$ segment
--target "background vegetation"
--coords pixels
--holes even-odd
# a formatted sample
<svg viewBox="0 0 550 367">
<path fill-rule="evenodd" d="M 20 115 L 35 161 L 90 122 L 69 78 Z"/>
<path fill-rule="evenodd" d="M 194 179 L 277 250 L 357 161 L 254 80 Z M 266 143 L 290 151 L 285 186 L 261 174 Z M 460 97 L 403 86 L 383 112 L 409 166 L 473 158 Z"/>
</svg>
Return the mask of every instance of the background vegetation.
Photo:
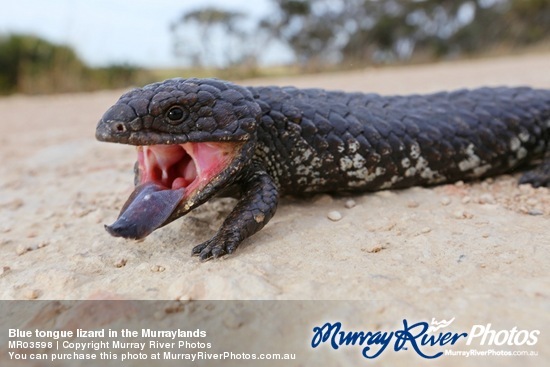
<svg viewBox="0 0 550 367">
<path fill-rule="evenodd" d="M 91 68 L 81 61 L 72 49 L 66 46 L 54 44 L 40 38 L 30 35 L 11 34 L 0 38 L 0 94 L 19 93 L 33 93 L 68 92 L 92 90 L 104 88 L 114 88 L 126 86 L 133 82 L 142 72 L 137 68 L 126 65 L 114 65 L 103 68 Z"/>
<path fill-rule="evenodd" d="M 548 43 L 550 39 L 550 0 L 385 0 L 271 0 L 276 7 L 276 12 L 263 19 L 259 19 L 253 27 L 243 28 L 245 14 L 208 7 L 184 14 L 172 27 L 176 48 L 181 55 L 191 59 L 196 67 L 207 65 L 210 47 L 203 49 L 190 46 L 190 39 L 185 40 L 187 54 L 176 47 L 182 43 L 177 31 L 180 27 L 188 31 L 192 28 L 201 29 L 201 41 L 208 46 L 213 29 L 218 28 L 223 30 L 228 40 L 233 39 L 239 41 L 226 43 L 227 51 L 221 66 L 249 65 L 252 69 L 269 42 L 279 42 L 292 50 L 296 62 L 301 68 L 314 69 L 337 65 L 349 65 L 362 66 L 369 64 L 421 61 L 466 56 L 501 49 L 511 51 L 542 42 Z M 247 47 L 235 47 L 236 43 Z"/>
<path fill-rule="evenodd" d="M 343 0 L 271 0 L 277 10 L 264 19 L 249 19 L 245 13 L 209 7 L 198 9 L 183 14 L 170 26 L 175 52 L 187 69 L 147 71 L 131 65 L 113 65 L 103 68 L 90 68 L 69 47 L 52 43 L 34 36 L 15 34 L 0 36 L 0 94 L 66 92 L 125 87 L 132 84 L 142 84 L 174 75 L 215 76 L 233 79 L 260 75 L 319 71 L 337 68 L 355 68 L 373 64 L 421 62 L 483 54 L 513 52 L 534 45 L 550 47 L 550 1 L 546 0 Z M 266 68 L 261 63 L 262 53 L 273 43 L 291 50 L 294 60 L 290 66 Z"/>
</svg>

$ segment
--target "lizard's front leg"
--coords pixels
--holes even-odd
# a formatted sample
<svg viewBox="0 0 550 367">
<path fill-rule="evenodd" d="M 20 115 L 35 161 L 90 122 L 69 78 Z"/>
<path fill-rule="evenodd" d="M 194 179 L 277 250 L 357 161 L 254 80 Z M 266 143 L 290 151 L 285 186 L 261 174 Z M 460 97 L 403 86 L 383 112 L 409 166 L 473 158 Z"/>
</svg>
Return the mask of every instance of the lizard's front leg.
<svg viewBox="0 0 550 367">
<path fill-rule="evenodd" d="M 265 226 L 275 213 L 278 203 L 279 191 L 271 176 L 266 173 L 262 168 L 255 166 L 254 170 L 247 174 L 241 182 L 241 187 L 244 194 L 233 210 L 226 219 L 214 237 L 207 241 L 193 248 L 192 253 L 200 256 L 202 260 L 212 257 L 216 258 L 227 253 L 229 254 L 233 252 L 243 240 L 257 232 Z"/>
</svg>

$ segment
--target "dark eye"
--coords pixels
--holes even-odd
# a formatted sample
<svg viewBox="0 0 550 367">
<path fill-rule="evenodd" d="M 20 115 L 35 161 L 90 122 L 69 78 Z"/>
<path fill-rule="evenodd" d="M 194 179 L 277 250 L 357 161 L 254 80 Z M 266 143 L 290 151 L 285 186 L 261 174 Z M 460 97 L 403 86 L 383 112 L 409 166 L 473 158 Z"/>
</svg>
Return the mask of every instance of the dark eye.
<svg viewBox="0 0 550 367">
<path fill-rule="evenodd" d="M 183 108 L 182 108 L 178 106 L 172 106 L 168 111 L 166 115 L 166 116 L 168 120 L 167 122 L 171 124 L 178 124 L 182 122 L 187 116 L 186 110 L 185 112 Z"/>
</svg>

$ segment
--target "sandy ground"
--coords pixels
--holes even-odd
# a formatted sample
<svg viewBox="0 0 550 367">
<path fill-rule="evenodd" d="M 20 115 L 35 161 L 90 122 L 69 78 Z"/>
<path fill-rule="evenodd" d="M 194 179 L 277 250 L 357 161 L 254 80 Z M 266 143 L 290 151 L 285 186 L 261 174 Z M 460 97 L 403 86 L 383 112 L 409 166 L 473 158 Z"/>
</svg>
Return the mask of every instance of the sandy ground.
<svg viewBox="0 0 550 367">
<path fill-rule="evenodd" d="M 110 298 L 143 299 L 243 299 L 368 300 L 375 303 L 363 315 L 385 322 L 399 321 L 404 316 L 442 319 L 457 316 L 463 326 L 478 322 L 550 330 L 550 279 L 550 190 L 515 185 L 519 175 L 505 176 L 476 183 L 465 183 L 345 197 L 319 195 L 309 199 L 285 198 L 271 222 L 263 230 L 246 241 L 234 255 L 202 263 L 190 254 L 192 247 L 212 236 L 234 203 L 231 199 L 214 200 L 138 243 L 110 237 L 102 226 L 113 221 L 132 189 L 135 150 L 127 146 L 95 142 L 94 128 L 101 115 L 119 97 L 121 91 L 39 97 L 17 96 L 0 99 L 0 262 L 0 299 L 87 299 Z M 527 85 L 550 89 L 550 53 L 397 68 L 369 69 L 354 72 L 241 82 L 245 85 L 273 84 L 373 92 L 385 94 L 424 92 L 485 85 Z M 538 348 L 548 361 L 548 334 Z M 339 211 L 343 218 L 335 223 L 327 218 L 329 211 Z M 351 200 L 356 204 L 349 209 L 345 203 Z M 540 362 L 524 361 L 526 365 Z"/>
</svg>

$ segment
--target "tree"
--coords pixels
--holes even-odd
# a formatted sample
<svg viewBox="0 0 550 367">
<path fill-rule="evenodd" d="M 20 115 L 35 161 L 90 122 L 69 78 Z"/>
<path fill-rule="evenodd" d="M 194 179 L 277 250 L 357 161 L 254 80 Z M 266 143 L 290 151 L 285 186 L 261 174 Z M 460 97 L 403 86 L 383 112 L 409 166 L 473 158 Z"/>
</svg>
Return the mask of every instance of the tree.
<svg viewBox="0 0 550 367">
<path fill-rule="evenodd" d="M 380 63 L 400 61 L 407 61 L 414 57 L 426 60 L 480 52 L 503 45 L 512 48 L 550 38 L 550 1 L 546 0 L 299 0 L 271 0 L 276 9 L 253 27 L 244 26 L 248 19 L 243 13 L 211 8 L 196 10 L 183 15 L 173 28 L 185 31 L 176 36 L 177 53 L 190 59 L 195 66 L 234 66 L 249 60 L 255 62 L 270 42 L 277 41 L 287 46 L 293 53 L 296 61 L 300 66 L 311 69 L 333 64 L 348 64 L 363 65 L 370 62 Z"/>
<path fill-rule="evenodd" d="M 432 58 L 436 58 L 483 51 L 500 44 L 514 47 L 550 38 L 550 2 L 546 0 L 419 0 L 415 1 L 397 0 L 272 0 L 277 9 L 277 13 L 264 20 L 263 24 L 274 36 L 288 45 L 293 51 L 297 60 L 302 65 L 321 62 L 336 62 L 355 63 L 405 61 L 419 53 Z"/>
<path fill-rule="evenodd" d="M 256 50 L 253 43 L 246 41 L 252 35 L 241 25 L 246 17 L 244 13 L 220 9 L 212 7 L 207 7 L 185 13 L 170 27 L 174 37 L 174 49 L 177 56 L 185 58 L 195 67 L 213 66 L 222 67 L 234 66 L 244 62 L 256 63 Z"/>
<path fill-rule="evenodd" d="M 506 23 L 510 25 L 508 29 L 511 38 L 514 38 L 517 43 L 534 43 L 548 38 L 550 34 L 550 2 L 547 0 L 510 0 L 510 10 L 507 14 Z"/>
<path fill-rule="evenodd" d="M 346 2 L 339 0 L 273 0 L 279 10 L 276 14 L 272 14 L 261 21 L 261 27 L 267 30 L 276 38 L 287 44 L 293 51 L 299 64 L 303 66 L 313 63 L 321 64 L 338 61 L 340 55 L 339 52 L 343 22 L 343 14 L 339 8 Z"/>
</svg>

